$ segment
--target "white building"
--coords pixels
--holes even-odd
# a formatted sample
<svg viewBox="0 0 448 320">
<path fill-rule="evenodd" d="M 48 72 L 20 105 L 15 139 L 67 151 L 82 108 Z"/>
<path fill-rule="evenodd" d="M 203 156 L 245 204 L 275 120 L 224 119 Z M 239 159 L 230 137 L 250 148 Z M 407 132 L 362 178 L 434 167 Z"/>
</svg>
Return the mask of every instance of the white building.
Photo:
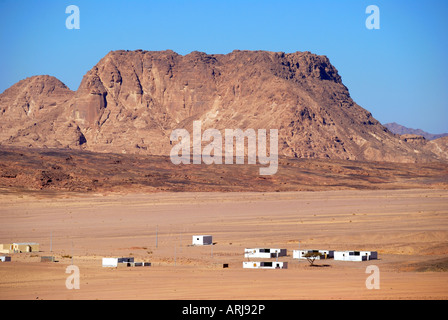
<svg viewBox="0 0 448 320">
<path fill-rule="evenodd" d="M 102 266 L 105 267 L 117 267 L 118 265 L 118 258 L 102 258 Z"/>
<path fill-rule="evenodd" d="M 334 256 L 334 250 L 315 250 L 306 249 L 302 250 L 293 250 L 293 258 L 296 259 L 307 259 L 305 256 L 306 254 L 311 253 L 319 253 L 321 254 L 320 258 L 319 256 L 315 259 L 326 259 L 333 258 Z"/>
<path fill-rule="evenodd" d="M 265 262 L 246 261 L 244 262 L 243 263 L 243 268 L 262 269 L 287 269 L 287 262 L 277 262 L 279 261 Z"/>
<path fill-rule="evenodd" d="M 1 244 L 0 245 L 0 253 L 13 253 L 32 252 L 39 252 L 39 243 L 31 242 L 26 242 L 22 243 Z"/>
<path fill-rule="evenodd" d="M 105 267 L 117 267 L 120 265 L 127 265 L 128 263 L 132 263 L 134 262 L 134 258 L 116 258 L 112 257 L 114 258 L 102 258 L 102 266 Z"/>
<path fill-rule="evenodd" d="M 274 258 L 284 256 L 286 256 L 287 252 L 287 249 L 266 248 L 246 248 L 245 251 L 245 255 L 243 255 L 247 258 Z"/>
<path fill-rule="evenodd" d="M 365 261 L 370 260 L 377 259 L 377 252 L 375 251 L 334 251 L 334 260 L 349 261 Z"/>
<path fill-rule="evenodd" d="M 9 262 L 11 261 L 11 257 L 9 256 L 0 256 L 0 261 L 3 262 Z"/>
<path fill-rule="evenodd" d="M 192 244 L 195 245 L 211 245 L 213 244 L 212 240 L 212 236 L 210 235 L 193 235 L 192 240 Z"/>
<path fill-rule="evenodd" d="M 13 250 L 13 245 L 11 244 L 0 244 L 0 253 L 11 253 L 15 252 Z"/>
</svg>

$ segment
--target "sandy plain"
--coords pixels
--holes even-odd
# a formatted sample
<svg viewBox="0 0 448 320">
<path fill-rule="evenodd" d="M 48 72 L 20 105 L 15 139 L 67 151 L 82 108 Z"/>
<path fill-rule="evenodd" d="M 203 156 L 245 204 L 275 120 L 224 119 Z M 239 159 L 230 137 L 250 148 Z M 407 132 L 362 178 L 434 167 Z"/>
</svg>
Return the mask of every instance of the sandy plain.
<svg viewBox="0 0 448 320">
<path fill-rule="evenodd" d="M 11 254 L 12 262 L 0 263 L 0 300 L 69 299 L 211 299 L 215 300 L 270 299 L 448 299 L 448 191 L 433 189 L 407 190 L 351 190 L 256 193 L 246 192 L 223 193 L 219 192 L 131 194 L 117 193 L 40 195 L 4 193 L 0 196 L 0 243 L 23 242 L 40 242 L 40 252 Z M 379 259 L 361 262 L 335 261 L 331 259 L 315 262 L 321 267 L 310 267 L 308 262 L 292 259 L 292 250 L 297 249 L 370 250 L 378 251 Z M 288 262 L 288 269 L 260 270 L 242 268 L 245 247 L 287 248 L 289 255 L 277 259 Z M 151 262 L 151 267 L 105 268 L 101 265 L 102 257 L 123 257 L 132 256 L 137 261 Z M 80 269 L 80 288 L 69 290 L 66 286 L 66 267 L 73 263 Z M 366 289 L 367 276 L 366 267 L 375 264 L 379 269 L 379 289 Z M 191 237 L 196 234 L 212 234 L 215 245 L 211 246 L 191 246 Z M 57 262 L 40 262 L 40 256 L 54 255 Z"/>
</svg>

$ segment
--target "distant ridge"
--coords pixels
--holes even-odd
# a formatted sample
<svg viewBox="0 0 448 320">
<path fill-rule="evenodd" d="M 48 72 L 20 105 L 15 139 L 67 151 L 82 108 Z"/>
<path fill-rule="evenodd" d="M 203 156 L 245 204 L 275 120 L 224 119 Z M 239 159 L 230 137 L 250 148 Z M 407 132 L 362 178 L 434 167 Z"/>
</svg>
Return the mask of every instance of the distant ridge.
<svg viewBox="0 0 448 320">
<path fill-rule="evenodd" d="M 401 135 L 406 134 L 411 134 L 423 136 L 425 139 L 429 140 L 433 140 L 447 136 L 448 136 L 448 133 L 436 134 L 429 133 L 424 131 L 420 129 L 415 129 L 406 127 L 402 125 L 392 122 L 393 123 L 388 123 L 384 124 L 385 127 L 389 129 L 392 133 Z"/>
</svg>

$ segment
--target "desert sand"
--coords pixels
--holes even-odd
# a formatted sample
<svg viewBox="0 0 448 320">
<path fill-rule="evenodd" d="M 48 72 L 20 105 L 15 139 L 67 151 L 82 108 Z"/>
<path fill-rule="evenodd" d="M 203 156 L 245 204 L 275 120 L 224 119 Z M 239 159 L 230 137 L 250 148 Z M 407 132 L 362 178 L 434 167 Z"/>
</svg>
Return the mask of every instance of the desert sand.
<svg viewBox="0 0 448 320">
<path fill-rule="evenodd" d="M 60 193 L 57 197 L 53 196 L 5 193 L 0 196 L 0 243 L 23 242 L 39 242 L 40 252 L 10 254 L 13 261 L 0 263 L 0 300 L 28 299 L 207 299 L 283 299 L 448 299 L 448 191 L 434 190 L 353 190 L 300 192 L 246 193 L 178 193 L 130 194 L 123 193 L 93 194 Z M 292 259 L 292 250 L 297 249 L 366 250 L 378 251 L 378 260 L 355 262 L 327 260 L 315 261 L 320 267 L 310 267 L 308 261 Z M 288 269 L 260 270 L 242 268 L 244 249 L 253 247 L 288 248 L 288 255 L 277 259 L 288 262 Z M 124 257 L 133 256 L 136 261 L 152 262 L 150 267 L 103 268 L 102 257 Z M 66 267 L 73 263 L 80 269 L 80 289 L 66 289 Z M 366 289 L 366 268 L 369 264 L 379 267 L 380 289 Z M 198 234 L 213 234 L 214 246 L 191 246 L 192 236 Z M 54 255 L 58 262 L 40 262 L 40 256 Z M 224 263 L 230 264 L 228 268 L 223 268 Z"/>
</svg>

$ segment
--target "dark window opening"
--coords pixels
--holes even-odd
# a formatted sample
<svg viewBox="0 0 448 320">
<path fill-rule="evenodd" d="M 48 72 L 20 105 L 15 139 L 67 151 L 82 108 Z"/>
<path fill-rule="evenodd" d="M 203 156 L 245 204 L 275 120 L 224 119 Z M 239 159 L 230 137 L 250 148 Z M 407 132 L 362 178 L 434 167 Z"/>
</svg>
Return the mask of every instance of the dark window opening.
<svg viewBox="0 0 448 320">
<path fill-rule="evenodd" d="M 265 267 L 272 267 L 272 265 L 273 267 L 272 262 L 263 262 L 261 265 Z"/>
</svg>

